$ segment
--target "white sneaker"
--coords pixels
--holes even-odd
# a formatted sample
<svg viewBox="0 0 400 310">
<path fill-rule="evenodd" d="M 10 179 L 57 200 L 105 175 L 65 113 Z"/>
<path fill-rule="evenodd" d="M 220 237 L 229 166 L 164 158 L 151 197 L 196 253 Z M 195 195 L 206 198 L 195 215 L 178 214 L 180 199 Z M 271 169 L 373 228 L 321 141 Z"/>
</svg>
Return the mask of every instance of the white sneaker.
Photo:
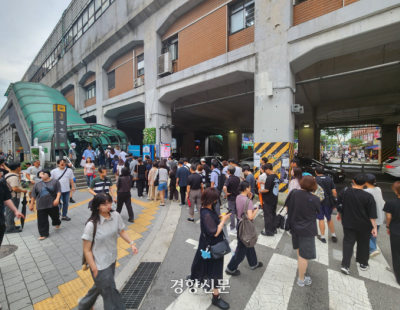
<svg viewBox="0 0 400 310">
<path fill-rule="evenodd" d="M 371 258 L 376 256 L 380 254 L 381 254 L 381 252 L 377 250 L 373 251 L 370 253 L 370 256 Z"/>
</svg>

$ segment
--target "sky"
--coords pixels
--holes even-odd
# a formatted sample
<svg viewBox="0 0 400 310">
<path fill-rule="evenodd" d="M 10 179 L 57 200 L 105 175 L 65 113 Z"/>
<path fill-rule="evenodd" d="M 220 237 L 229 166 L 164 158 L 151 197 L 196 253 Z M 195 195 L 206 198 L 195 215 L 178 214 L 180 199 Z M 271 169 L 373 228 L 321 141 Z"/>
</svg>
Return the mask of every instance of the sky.
<svg viewBox="0 0 400 310">
<path fill-rule="evenodd" d="M 8 99 L 4 95 L 10 83 L 20 81 L 28 68 L 61 17 L 63 12 L 68 6 L 71 0 L 0 0 L 0 102 L 0 110 Z"/>
</svg>

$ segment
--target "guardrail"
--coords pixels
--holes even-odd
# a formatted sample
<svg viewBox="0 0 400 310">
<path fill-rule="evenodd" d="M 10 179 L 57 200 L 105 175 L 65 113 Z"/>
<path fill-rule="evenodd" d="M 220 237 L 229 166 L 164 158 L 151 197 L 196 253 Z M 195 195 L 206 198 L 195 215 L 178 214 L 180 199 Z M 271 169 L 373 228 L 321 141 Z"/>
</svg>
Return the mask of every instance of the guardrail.
<svg viewBox="0 0 400 310">
<path fill-rule="evenodd" d="M 346 163 L 335 163 L 325 162 L 326 165 L 336 165 L 342 167 L 344 166 L 345 168 L 350 166 L 353 167 L 361 167 L 361 172 L 364 173 L 365 167 L 370 168 L 371 168 L 374 170 L 382 170 L 382 164 L 364 164 Z"/>
</svg>

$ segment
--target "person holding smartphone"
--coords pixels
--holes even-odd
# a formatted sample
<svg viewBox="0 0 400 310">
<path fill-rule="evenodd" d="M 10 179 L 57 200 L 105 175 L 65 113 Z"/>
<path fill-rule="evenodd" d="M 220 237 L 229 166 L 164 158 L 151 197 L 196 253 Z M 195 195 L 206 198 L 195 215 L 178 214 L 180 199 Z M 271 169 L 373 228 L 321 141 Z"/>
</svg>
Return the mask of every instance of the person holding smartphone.
<svg viewBox="0 0 400 310">
<path fill-rule="evenodd" d="M 364 174 L 356 174 L 352 182 L 352 188 L 345 188 L 338 194 L 338 209 L 337 220 L 342 222 L 344 235 L 343 244 L 343 253 L 342 266 L 341 270 L 343 274 L 349 275 L 349 269 L 355 243 L 357 242 L 356 261 L 360 264 L 359 269 L 364 272 L 370 268 L 368 263 L 370 256 L 369 244 L 371 235 L 377 237 L 377 224 L 376 226 L 377 213 L 376 204 L 373 196 L 362 188 L 367 185 L 368 177 Z"/>
<path fill-rule="evenodd" d="M 237 269 L 240 264 L 246 256 L 251 270 L 264 266 L 263 263 L 258 261 L 256 253 L 254 246 L 249 248 L 245 246 L 241 240 L 238 234 L 237 239 L 237 248 L 235 254 L 231 259 L 225 271 L 228 275 L 236 276 L 240 275 L 240 271 Z M 248 207 L 247 214 L 248 218 L 252 221 L 255 217 L 258 211 L 258 207 L 254 208 L 252 201 L 249 197 L 251 192 L 251 187 L 248 181 L 242 181 L 239 185 L 239 189 L 241 193 L 236 198 L 236 207 L 238 223 L 237 226 L 238 233 L 241 223 L 239 222 L 244 212 L 245 206 L 248 200 Z"/>
</svg>

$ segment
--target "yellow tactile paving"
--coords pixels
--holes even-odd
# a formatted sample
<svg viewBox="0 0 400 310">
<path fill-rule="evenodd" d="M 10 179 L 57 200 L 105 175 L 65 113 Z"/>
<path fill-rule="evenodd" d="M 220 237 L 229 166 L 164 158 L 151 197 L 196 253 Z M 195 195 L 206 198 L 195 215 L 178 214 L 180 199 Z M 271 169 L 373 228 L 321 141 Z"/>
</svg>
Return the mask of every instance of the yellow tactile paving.
<svg viewBox="0 0 400 310">
<path fill-rule="evenodd" d="M 144 219 L 138 218 L 140 219 L 135 220 L 136 223 L 142 226 L 147 226 L 153 224 L 149 221 Z"/>
<path fill-rule="evenodd" d="M 34 305 L 34 310 L 69 310 L 78 306 L 78 299 L 86 295 L 87 291 L 93 286 L 94 282 L 89 270 L 79 270 L 77 272 L 78 278 L 58 286 L 60 293 L 46 299 Z M 139 218 L 135 220 L 135 223 L 127 227 L 126 231 L 131 239 L 134 240 L 144 237 L 139 233 L 149 230 L 145 227 L 152 224 L 150 220 L 154 219 L 153 215 L 157 213 L 159 202 L 143 202 L 132 198 L 133 202 L 143 207 L 142 213 L 138 215 Z M 117 246 L 118 260 L 130 254 L 127 250 L 131 247 L 120 236 L 117 241 Z M 81 202 L 70 206 L 69 209 L 74 208 L 89 202 L 93 198 L 91 198 Z M 36 213 L 27 216 L 26 222 L 34 220 L 38 217 Z M 117 260 L 116 267 L 122 266 Z"/>
<path fill-rule="evenodd" d="M 116 262 L 116 268 L 120 266 L 122 265 L 118 262 Z"/>
<path fill-rule="evenodd" d="M 136 223 L 133 224 L 127 227 L 130 229 L 131 229 L 136 232 L 140 234 L 141 233 L 148 230 L 147 228 L 143 226 Z"/>
<path fill-rule="evenodd" d="M 51 297 L 44 300 L 40 302 L 35 304 L 34 307 L 35 310 L 67 310 L 71 309 L 68 306 L 61 293 L 54 295 L 54 297 Z"/>
</svg>

